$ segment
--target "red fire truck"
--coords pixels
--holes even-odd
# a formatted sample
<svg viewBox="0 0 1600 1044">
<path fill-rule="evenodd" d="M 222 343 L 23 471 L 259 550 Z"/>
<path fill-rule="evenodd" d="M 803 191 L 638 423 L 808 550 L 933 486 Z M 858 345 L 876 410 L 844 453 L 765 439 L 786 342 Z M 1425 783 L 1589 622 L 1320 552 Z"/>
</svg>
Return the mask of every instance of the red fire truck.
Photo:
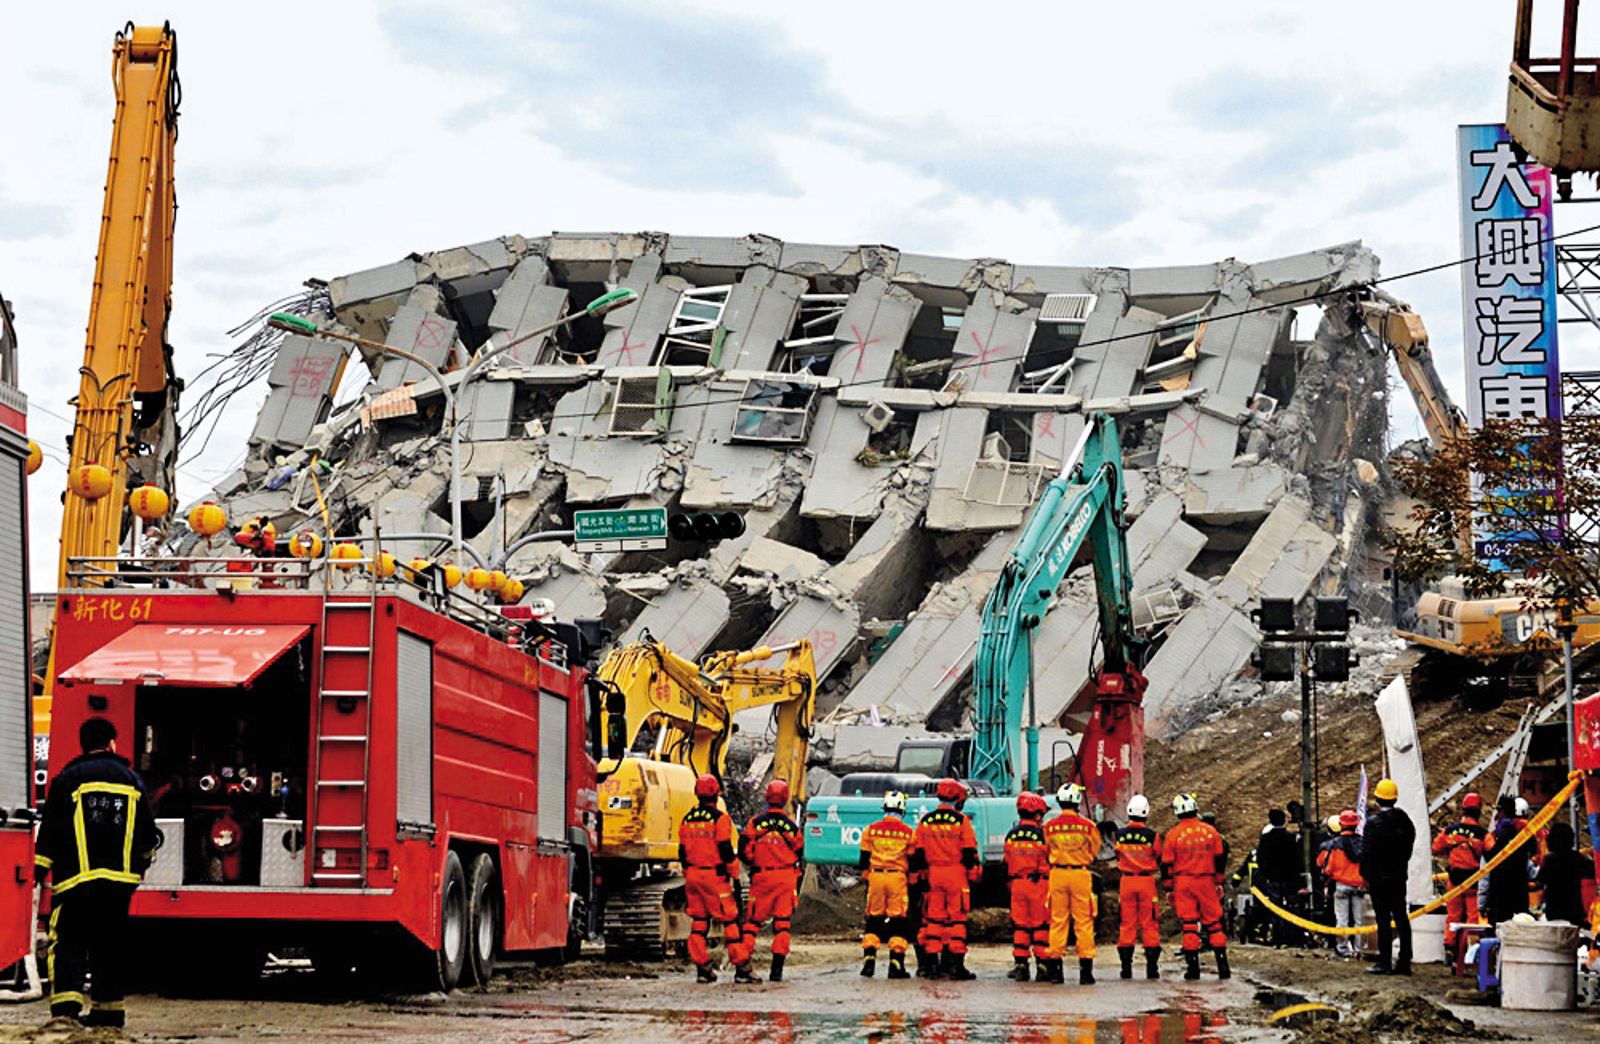
<svg viewBox="0 0 1600 1044">
<path fill-rule="evenodd" d="M 318 967 L 338 972 L 366 969 L 443 989 L 490 978 L 497 951 L 564 951 L 586 932 L 594 884 L 589 856 L 598 840 L 593 710 L 579 627 L 510 621 L 422 577 L 380 579 L 318 560 L 252 560 L 247 571 L 224 571 L 217 560 L 75 561 L 58 603 L 51 776 L 72 757 L 79 722 L 96 715 L 110 718 L 147 787 L 164 841 L 131 907 L 142 938 L 171 959 L 172 973 L 256 973 L 266 952 L 303 947 Z"/>
<path fill-rule="evenodd" d="M 32 906 L 33 820 L 29 796 L 32 768 L 30 652 L 27 603 L 26 476 L 29 448 L 25 432 L 26 400 L 18 388 L 16 347 L 8 305 L 0 298 L 0 969 L 13 964 L 30 951 L 33 940 Z"/>
</svg>

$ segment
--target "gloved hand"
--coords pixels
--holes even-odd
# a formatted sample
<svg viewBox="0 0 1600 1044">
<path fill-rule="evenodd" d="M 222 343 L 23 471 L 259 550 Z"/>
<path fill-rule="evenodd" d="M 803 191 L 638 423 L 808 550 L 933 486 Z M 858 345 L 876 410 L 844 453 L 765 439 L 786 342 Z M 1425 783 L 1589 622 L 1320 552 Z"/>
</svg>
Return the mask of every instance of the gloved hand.
<svg viewBox="0 0 1600 1044">
<path fill-rule="evenodd" d="M 967 871 L 967 876 L 970 883 L 978 883 L 982 877 L 982 866 L 970 866 Z"/>
</svg>

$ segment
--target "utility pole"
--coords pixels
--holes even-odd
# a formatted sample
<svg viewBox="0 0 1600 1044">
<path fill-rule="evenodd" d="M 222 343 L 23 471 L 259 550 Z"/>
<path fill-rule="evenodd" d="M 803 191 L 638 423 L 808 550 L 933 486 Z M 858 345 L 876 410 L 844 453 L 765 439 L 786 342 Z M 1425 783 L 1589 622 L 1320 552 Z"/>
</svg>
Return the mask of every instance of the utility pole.
<svg viewBox="0 0 1600 1044">
<path fill-rule="evenodd" d="M 1315 857 L 1311 825 L 1313 794 L 1311 747 L 1311 718 L 1312 696 L 1311 643 L 1301 643 L 1300 654 L 1301 706 L 1301 763 L 1302 805 L 1301 827 L 1304 873 L 1309 884 Z"/>
</svg>

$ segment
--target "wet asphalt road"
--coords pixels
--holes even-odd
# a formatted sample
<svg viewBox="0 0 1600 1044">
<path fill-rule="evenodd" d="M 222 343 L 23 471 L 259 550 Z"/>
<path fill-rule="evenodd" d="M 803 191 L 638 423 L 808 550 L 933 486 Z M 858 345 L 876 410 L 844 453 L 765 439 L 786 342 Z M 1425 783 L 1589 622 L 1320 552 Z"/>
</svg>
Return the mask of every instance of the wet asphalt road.
<svg viewBox="0 0 1600 1044">
<path fill-rule="evenodd" d="M 1155 1042 L 1285 1040 L 1290 1034 L 1264 1027 L 1267 1011 L 1253 1000 L 1257 988 L 1242 977 L 1223 984 L 1210 976 L 1198 983 L 1182 983 L 1177 961 L 1168 962 L 1159 982 L 1117 980 L 1114 951 L 1102 956 L 1095 987 L 1018 984 L 1004 978 L 1010 960 L 1003 950 L 975 955 L 971 963 L 981 978 L 967 983 L 904 981 L 864 980 L 857 974 L 857 948 L 847 943 L 815 943 L 794 954 L 783 983 L 735 987 L 727 974 L 715 985 L 699 985 L 679 966 L 616 968 L 599 961 L 583 962 L 554 975 L 538 976 L 515 969 L 492 990 L 351 1001 L 320 998 L 314 976 L 305 970 L 270 974 L 255 995 L 233 999 L 131 998 L 130 1035 L 147 1040 L 227 1041 L 252 1040 L 550 1042 L 576 1041 L 812 1042 Z M 26 1039 L 24 1027 L 37 1027 L 45 1017 L 42 1004 L 0 1008 L 0 1042 Z"/>
</svg>

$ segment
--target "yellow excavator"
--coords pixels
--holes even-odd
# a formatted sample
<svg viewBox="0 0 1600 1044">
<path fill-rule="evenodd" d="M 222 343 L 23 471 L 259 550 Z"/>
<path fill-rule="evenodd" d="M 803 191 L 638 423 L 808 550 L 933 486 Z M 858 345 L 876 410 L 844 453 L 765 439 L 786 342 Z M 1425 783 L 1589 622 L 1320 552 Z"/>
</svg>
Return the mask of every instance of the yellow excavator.
<svg viewBox="0 0 1600 1044">
<path fill-rule="evenodd" d="M 1397 636 L 1425 649 L 1421 662 L 1411 671 L 1415 690 L 1455 694 L 1475 681 L 1503 689 L 1515 667 L 1531 654 L 1540 655 L 1559 646 L 1554 613 L 1531 612 L 1512 580 L 1506 595 L 1472 598 L 1458 578 L 1445 577 L 1436 588 L 1424 591 L 1418 598 L 1414 622 L 1394 630 Z M 1454 405 L 1434 366 L 1422 318 L 1402 303 L 1375 289 L 1370 299 L 1359 302 L 1368 329 L 1387 347 L 1421 414 L 1431 442 L 1436 448 L 1469 435 L 1466 419 Z M 1600 640 L 1600 602 L 1592 602 L 1575 616 L 1574 649 L 1581 649 Z M 1459 545 L 1470 555 L 1472 534 L 1467 529 L 1458 535 Z"/>
<path fill-rule="evenodd" d="M 698 663 L 676 654 L 645 632 L 640 641 L 614 649 L 598 669 L 599 684 L 608 692 L 601 714 L 601 734 L 609 739 L 608 749 L 625 751 L 621 757 L 604 759 L 598 764 L 601 831 L 598 866 L 605 902 L 603 924 L 608 953 L 654 957 L 687 939 L 688 927 L 678 855 L 678 823 L 695 802 L 694 783 L 699 774 L 723 775 L 735 716 L 745 710 L 773 708 L 774 756 L 770 776 L 789 781 L 795 809 L 803 805 L 817 681 L 812 648 L 808 640 L 710 654 Z"/>
<path fill-rule="evenodd" d="M 171 496 L 177 459 L 177 398 L 183 384 L 175 375 L 167 332 L 171 306 L 173 232 L 176 204 L 173 166 L 181 90 L 177 70 L 177 39 L 170 25 L 137 28 L 130 23 L 114 37 L 112 75 L 116 105 L 78 395 L 62 519 L 58 588 L 93 585 L 94 577 L 68 578 L 71 559 L 100 559 L 108 572 L 133 519 L 127 503 L 130 486 L 149 484 Z M 34 735 L 47 738 L 55 669 L 53 650 L 41 694 L 33 698 Z"/>
</svg>

